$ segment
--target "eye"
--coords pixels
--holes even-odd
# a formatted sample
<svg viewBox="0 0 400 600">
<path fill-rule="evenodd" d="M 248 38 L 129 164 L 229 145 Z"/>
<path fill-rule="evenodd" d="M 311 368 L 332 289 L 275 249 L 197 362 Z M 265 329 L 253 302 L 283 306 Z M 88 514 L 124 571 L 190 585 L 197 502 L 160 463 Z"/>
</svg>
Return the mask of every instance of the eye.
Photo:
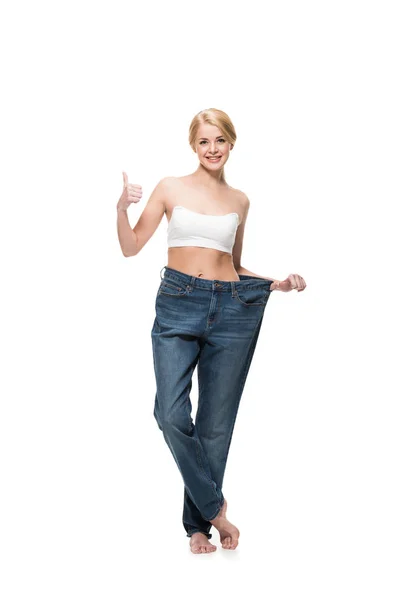
<svg viewBox="0 0 400 600">
<path fill-rule="evenodd" d="M 198 143 L 201 145 L 204 143 L 208 143 L 207 142 L 206 140 L 202 140 Z M 225 139 L 224 138 L 220 138 L 219 140 L 218 138 L 218 141 L 224 143 L 225 141 Z"/>
</svg>

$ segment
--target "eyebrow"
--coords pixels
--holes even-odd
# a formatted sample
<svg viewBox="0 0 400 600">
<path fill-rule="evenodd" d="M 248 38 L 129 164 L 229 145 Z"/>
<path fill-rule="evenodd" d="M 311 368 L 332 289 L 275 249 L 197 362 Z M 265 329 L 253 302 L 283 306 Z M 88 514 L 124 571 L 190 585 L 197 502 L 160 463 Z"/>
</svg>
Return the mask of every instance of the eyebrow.
<svg viewBox="0 0 400 600">
<path fill-rule="evenodd" d="M 217 136 L 216 139 L 218 139 L 224 137 L 223 135 L 219 135 L 221 136 Z M 208 138 L 202 137 L 203 138 L 198 138 L 201 140 L 208 140 Z"/>
</svg>

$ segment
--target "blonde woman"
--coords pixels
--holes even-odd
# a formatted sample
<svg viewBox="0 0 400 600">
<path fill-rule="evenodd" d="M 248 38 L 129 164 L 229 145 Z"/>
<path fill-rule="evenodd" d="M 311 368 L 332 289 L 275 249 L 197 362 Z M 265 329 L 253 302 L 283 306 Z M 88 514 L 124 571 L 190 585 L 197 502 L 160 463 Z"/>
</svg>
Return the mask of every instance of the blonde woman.
<svg viewBox="0 0 400 600">
<path fill-rule="evenodd" d="M 117 204 L 117 230 L 122 253 L 127 257 L 137 255 L 152 236 L 165 214 L 168 221 L 168 264 L 164 267 L 155 302 L 156 315 L 151 333 L 156 383 L 154 416 L 182 476 L 184 484 L 183 523 L 193 553 L 205 553 L 215 551 L 217 547 L 210 542 L 212 525 L 219 531 L 222 549 L 236 549 L 240 530 L 227 519 L 227 503 L 222 491 L 223 479 L 239 404 L 258 338 L 266 305 L 272 291 L 303 291 L 307 284 L 299 274 L 291 274 L 283 281 L 253 273 L 241 266 L 242 245 L 250 203 L 246 195 L 226 182 L 224 168 L 236 141 L 236 132 L 228 114 L 212 107 L 196 114 L 189 127 L 189 142 L 199 161 L 197 169 L 186 176 L 162 178 L 152 193 L 134 228 L 129 225 L 127 210 L 131 203 L 139 202 L 142 196 L 142 186 L 129 183 L 125 172 L 123 192 Z M 198 407 L 195 424 L 192 419 L 190 394 L 195 366 L 198 370 Z"/>
</svg>

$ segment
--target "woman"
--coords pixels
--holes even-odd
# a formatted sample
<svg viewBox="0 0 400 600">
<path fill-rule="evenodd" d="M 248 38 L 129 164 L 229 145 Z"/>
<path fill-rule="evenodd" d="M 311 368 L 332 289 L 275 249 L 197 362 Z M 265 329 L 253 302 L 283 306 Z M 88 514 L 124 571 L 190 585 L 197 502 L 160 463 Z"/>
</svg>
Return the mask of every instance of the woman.
<svg viewBox="0 0 400 600">
<path fill-rule="evenodd" d="M 184 483 L 183 525 L 190 540 L 191 551 L 195 553 L 213 552 L 217 547 L 210 542 L 212 524 L 219 532 L 223 549 L 236 549 L 240 532 L 227 518 L 227 503 L 222 492 L 222 484 L 237 411 L 259 334 L 266 304 L 272 291 L 303 290 L 306 286 L 304 279 L 295 273 L 282 281 L 254 274 L 240 265 L 244 232 L 250 202 L 244 193 L 229 186 L 225 178 L 224 167 L 236 140 L 236 133 L 228 114 L 213 108 L 200 112 L 193 119 L 189 129 L 189 144 L 200 160 L 196 172 L 180 177 L 166 177 L 157 184 L 133 230 L 128 221 L 127 208 L 142 198 L 142 186 L 129 183 L 125 172 L 123 191 L 117 205 L 117 224 L 119 241 L 124 256 L 136 256 L 154 233 L 165 213 L 168 221 L 168 264 L 164 269 L 155 304 L 156 315 L 151 333 L 156 383 L 154 415 L 181 473 Z M 193 371 L 198 366 L 199 395 L 196 423 L 192 422 L 190 394 Z"/>
</svg>

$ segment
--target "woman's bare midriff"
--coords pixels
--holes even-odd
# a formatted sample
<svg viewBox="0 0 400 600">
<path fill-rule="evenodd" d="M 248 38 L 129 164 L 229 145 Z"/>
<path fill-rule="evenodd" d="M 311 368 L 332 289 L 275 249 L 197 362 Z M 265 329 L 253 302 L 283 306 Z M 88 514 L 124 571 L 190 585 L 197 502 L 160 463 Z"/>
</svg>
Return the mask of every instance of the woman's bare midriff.
<svg viewBox="0 0 400 600">
<path fill-rule="evenodd" d="M 221 215 L 237 211 L 240 221 L 242 211 L 240 199 L 240 192 L 229 186 L 222 186 L 218 193 L 210 194 L 210 192 L 199 189 L 192 176 L 186 176 L 173 178 L 166 203 L 166 215 L 169 223 L 174 206 L 179 205 L 199 213 Z M 213 280 L 228 281 L 236 281 L 240 280 L 237 272 L 234 267 L 232 254 L 211 248 L 192 246 L 177 247 L 168 248 L 168 262 L 166 266 L 196 277 Z"/>
<path fill-rule="evenodd" d="M 187 247 L 172 247 L 168 249 L 168 267 L 175 269 L 193 276 L 211 280 L 230 281 L 236 281 L 240 279 L 233 265 L 232 259 L 232 255 L 215 249 L 189 246 Z"/>
</svg>

